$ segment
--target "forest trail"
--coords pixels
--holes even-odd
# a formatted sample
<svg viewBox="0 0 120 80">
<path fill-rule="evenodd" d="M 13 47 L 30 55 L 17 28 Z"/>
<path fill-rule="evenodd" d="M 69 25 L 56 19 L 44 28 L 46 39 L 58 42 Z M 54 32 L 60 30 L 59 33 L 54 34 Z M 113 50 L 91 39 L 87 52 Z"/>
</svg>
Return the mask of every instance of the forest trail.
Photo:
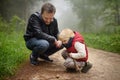
<svg viewBox="0 0 120 80">
<path fill-rule="evenodd" d="M 24 63 L 20 68 L 15 75 L 11 77 L 6 79 L 7 80 L 120 80 L 120 55 L 109 52 L 106 52 L 101 50 L 90 48 L 88 48 L 89 53 L 89 57 L 88 61 L 90 61 L 93 65 L 93 66 L 89 72 L 87 73 L 81 73 L 77 72 L 77 73 L 74 72 L 70 73 L 66 72 L 64 65 L 63 67 L 64 60 L 61 56 L 61 52 L 62 50 L 57 52 L 57 53 L 53 54 L 55 55 L 53 55 L 49 57 L 55 61 L 51 63 L 43 61 L 41 61 L 39 66 L 34 66 L 30 65 L 29 60 Z"/>
</svg>

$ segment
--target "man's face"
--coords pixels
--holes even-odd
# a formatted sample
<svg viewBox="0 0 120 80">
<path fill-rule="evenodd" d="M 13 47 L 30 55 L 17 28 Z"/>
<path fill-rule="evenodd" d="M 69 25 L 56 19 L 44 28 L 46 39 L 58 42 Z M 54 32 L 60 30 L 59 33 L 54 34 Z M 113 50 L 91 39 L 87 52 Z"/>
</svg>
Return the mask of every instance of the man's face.
<svg viewBox="0 0 120 80">
<path fill-rule="evenodd" d="M 42 17 L 46 25 L 48 25 L 53 21 L 54 13 L 55 12 L 51 13 L 47 13 L 49 12 L 44 11 L 42 15 Z"/>
</svg>

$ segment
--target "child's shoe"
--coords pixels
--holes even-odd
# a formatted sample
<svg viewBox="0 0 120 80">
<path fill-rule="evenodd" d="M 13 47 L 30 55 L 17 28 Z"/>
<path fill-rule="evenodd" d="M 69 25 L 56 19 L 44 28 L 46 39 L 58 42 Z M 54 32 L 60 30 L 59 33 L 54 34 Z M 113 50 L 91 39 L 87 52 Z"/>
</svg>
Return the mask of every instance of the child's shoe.
<svg viewBox="0 0 120 80">
<path fill-rule="evenodd" d="M 92 64 L 90 62 L 86 62 L 85 65 L 85 67 L 84 65 L 82 69 L 81 72 L 86 73 L 92 68 Z"/>
</svg>

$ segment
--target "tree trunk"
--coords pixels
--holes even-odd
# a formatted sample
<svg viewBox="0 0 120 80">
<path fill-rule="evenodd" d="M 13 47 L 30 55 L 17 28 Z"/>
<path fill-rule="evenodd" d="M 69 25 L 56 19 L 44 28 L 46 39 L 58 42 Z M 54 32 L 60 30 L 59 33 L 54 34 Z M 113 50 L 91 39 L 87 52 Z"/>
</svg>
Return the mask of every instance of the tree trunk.
<svg viewBox="0 0 120 80">
<path fill-rule="evenodd" d="M 118 25 L 120 25 L 120 16 L 119 9 L 119 5 L 116 1 L 115 10 L 116 10 L 115 15 L 115 23 Z"/>
</svg>

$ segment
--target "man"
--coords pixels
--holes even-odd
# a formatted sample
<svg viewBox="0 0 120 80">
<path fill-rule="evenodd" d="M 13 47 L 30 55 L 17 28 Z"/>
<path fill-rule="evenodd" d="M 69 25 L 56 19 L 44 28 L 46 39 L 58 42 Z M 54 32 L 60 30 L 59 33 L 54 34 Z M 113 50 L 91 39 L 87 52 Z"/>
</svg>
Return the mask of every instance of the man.
<svg viewBox="0 0 120 80">
<path fill-rule="evenodd" d="M 30 56 L 30 60 L 31 64 L 35 65 L 39 65 L 38 58 L 41 58 L 45 60 L 53 62 L 51 61 L 53 60 L 50 60 L 48 56 L 52 55 L 52 54 L 61 49 L 62 42 L 57 39 L 57 36 L 59 32 L 58 27 L 57 21 L 54 17 L 56 10 L 54 6 L 50 3 L 46 3 L 42 6 L 41 11 L 42 12 L 37 12 L 31 15 L 28 21 L 28 23 L 25 35 L 24 36 L 25 42 L 26 40 L 26 45 L 28 49 L 32 50 L 32 54 Z"/>
</svg>

